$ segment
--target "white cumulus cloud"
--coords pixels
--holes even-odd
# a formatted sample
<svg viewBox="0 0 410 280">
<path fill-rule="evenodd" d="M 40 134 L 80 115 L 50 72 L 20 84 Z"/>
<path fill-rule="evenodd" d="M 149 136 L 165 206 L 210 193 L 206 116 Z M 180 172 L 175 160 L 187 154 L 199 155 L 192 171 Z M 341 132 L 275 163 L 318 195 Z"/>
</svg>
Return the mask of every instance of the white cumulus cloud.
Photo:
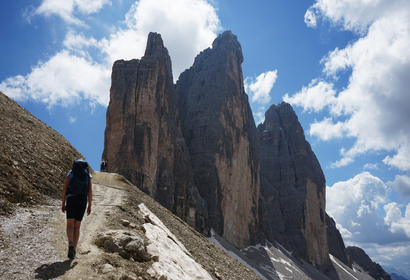
<svg viewBox="0 0 410 280">
<path fill-rule="evenodd" d="M 404 7 L 409 9 L 410 3 L 406 0 L 377 0 L 373 1 L 365 0 L 317 0 L 315 4 L 307 10 L 310 14 L 315 13 L 319 14 L 324 20 L 328 20 L 341 26 L 345 29 L 362 33 L 374 22 L 387 15 L 391 16 Z"/>
<path fill-rule="evenodd" d="M 404 233 L 408 236 L 410 237 L 410 202 L 407 206 L 404 216 L 403 218 L 402 213 L 395 201 L 384 206 L 384 209 L 386 213 L 386 217 L 384 219 L 386 223 L 390 226 L 390 229 L 392 233 L 400 233 L 400 234 Z"/>
<path fill-rule="evenodd" d="M 269 103 L 271 99 L 270 93 L 272 88 L 276 81 L 277 77 L 277 70 L 269 71 L 262 73 L 255 79 L 251 77 L 245 78 L 244 83 L 245 90 L 249 96 L 251 103 L 258 103 L 262 105 L 258 107 L 257 112 L 253 113 L 255 119 L 255 123 L 258 124 L 263 122 L 266 109 L 265 110 L 265 105 Z"/>
<path fill-rule="evenodd" d="M 251 97 L 251 102 L 256 102 L 260 103 L 265 104 L 269 103 L 271 99 L 270 92 L 277 78 L 277 70 L 270 71 L 260 74 L 255 80 L 248 76 L 245 80 L 245 89 Z"/>
<path fill-rule="evenodd" d="M 51 107 L 56 105 L 67 106 L 76 102 L 81 98 L 93 101 L 105 106 L 108 105 L 108 96 L 106 92 L 109 87 L 110 78 L 110 72 L 107 68 L 81 57 L 71 55 L 68 51 L 62 51 L 45 62 L 40 62 L 37 66 L 33 67 L 30 73 L 25 76 L 19 76 L 8 78 L 0 84 L 0 90 L 15 100 L 23 101 L 29 99 L 42 102 Z"/>
<path fill-rule="evenodd" d="M 410 81 L 408 74 L 410 70 L 410 1 L 398 0 L 384 0 L 374 1 L 360 0 L 356 1 L 344 0 L 318 0 L 309 10 L 319 17 L 360 35 L 361 38 L 351 43 L 342 49 L 336 49 L 325 56 L 322 60 L 324 77 L 325 82 L 318 79 L 313 80 L 311 84 L 292 96 L 285 95 L 284 100 L 292 104 L 299 106 L 311 112 L 326 111 L 331 115 L 312 124 L 309 133 L 323 140 L 330 140 L 334 138 L 352 137 L 356 139 L 352 147 L 341 153 L 343 158 L 333 164 L 334 167 L 346 165 L 354 161 L 357 155 L 375 151 L 394 151 L 395 155 L 385 158 L 384 163 L 405 170 L 410 170 L 410 161 L 408 156 L 410 149 L 410 109 L 410 101 L 409 95 Z M 347 85 L 339 91 L 334 90 L 333 81 L 345 73 L 351 73 Z"/>
<path fill-rule="evenodd" d="M 37 15 L 42 15 L 49 16 L 56 15 L 60 16 L 63 20 L 69 24 L 80 25 L 84 25 L 84 22 L 74 15 L 78 12 L 88 15 L 89 14 L 98 12 L 104 5 L 112 3 L 108 0 L 43 0 L 39 7 L 33 12 Z"/>
<path fill-rule="evenodd" d="M 314 9 L 310 8 L 310 10 L 309 8 L 305 14 L 304 19 L 307 26 L 312 28 L 316 28 L 317 24 L 317 20 Z"/>
<path fill-rule="evenodd" d="M 333 106 L 337 101 L 335 96 L 336 92 L 333 87 L 333 84 L 322 81 L 315 79 L 310 83 L 308 87 L 303 87 L 301 91 L 293 96 L 289 97 L 287 93 L 283 98 L 284 102 L 290 103 L 294 105 L 303 107 L 305 111 L 306 110 L 317 112 L 323 110 L 327 106 Z"/>
<path fill-rule="evenodd" d="M 168 50 L 173 63 L 173 70 L 174 78 L 178 77 L 180 73 L 191 66 L 196 55 L 206 48 L 210 47 L 217 34 L 221 29 L 219 20 L 214 7 L 204 0 L 159 0 L 155 1 L 147 0 L 140 0 L 133 5 L 126 16 L 126 27 L 118 29 L 110 35 L 110 37 L 102 41 L 102 52 L 106 54 L 108 61 L 112 62 L 120 58 L 125 59 L 139 58 L 144 55 L 144 51 L 146 46 L 146 39 L 149 32 L 156 32 L 161 34 L 165 46 Z"/>
<path fill-rule="evenodd" d="M 398 192 L 402 197 L 406 198 L 410 198 L 410 177 L 406 175 L 396 175 L 394 181 L 387 182 L 387 185 Z"/>
<path fill-rule="evenodd" d="M 410 233 L 406 225 L 410 214 L 409 205 L 404 218 L 396 204 L 388 203 L 388 195 L 391 190 L 378 178 L 367 172 L 364 172 L 347 181 L 343 181 L 336 183 L 331 187 L 327 187 L 326 192 L 327 203 L 326 210 L 336 221 L 346 241 L 356 243 L 370 243 L 385 244 L 398 241 L 410 241 Z M 386 210 L 386 218 L 384 219 L 378 216 L 378 212 L 382 209 Z"/>
<path fill-rule="evenodd" d="M 150 31 L 160 33 L 173 61 L 173 71 L 174 79 L 178 77 L 181 72 L 191 66 L 196 55 L 204 49 L 210 47 L 217 34 L 221 29 L 219 19 L 213 6 L 204 0 L 141 0 L 134 3 L 124 17 L 124 21 L 109 29 L 110 35 L 105 38 L 95 38 L 84 35 L 82 28 L 86 27 L 87 15 L 93 13 L 94 19 L 99 16 L 98 11 L 104 7 L 113 4 L 108 0 L 43 0 L 35 10 L 35 14 L 45 16 L 58 15 L 70 24 L 61 49 L 57 50 L 55 54 L 38 62 L 27 75 L 18 75 L 1 81 L 0 90 L 12 98 L 20 101 L 33 100 L 45 103 L 50 107 L 57 105 L 67 106 L 76 100 L 83 99 L 90 101 L 92 106 L 96 104 L 107 105 L 109 97 L 110 77 L 112 65 L 117 59 L 140 59 L 144 54 L 148 35 Z"/>
</svg>

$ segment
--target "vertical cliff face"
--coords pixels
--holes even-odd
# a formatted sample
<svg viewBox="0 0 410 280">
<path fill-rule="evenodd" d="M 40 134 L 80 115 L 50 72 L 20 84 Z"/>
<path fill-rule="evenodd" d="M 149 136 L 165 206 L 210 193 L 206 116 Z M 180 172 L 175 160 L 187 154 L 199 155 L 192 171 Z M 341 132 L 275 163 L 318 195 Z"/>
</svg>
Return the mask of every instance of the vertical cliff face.
<svg viewBox="0 0 410 280">
<path fill-rule="evenodd" d="M 290 104 L 273 105 L 266 113 L 265 122 L 256 128 L 243 83 L 242 68 L 243 57 L 240 44 L 231 32 L 227 30 L 215 40 L 211 49 L 206 49 L 197 56 L 192 67 L 180 75 L 177 85 L 173 84 L 170 58 L 159 34 L 150 33 L 145 54 L 140 60 L 135 59 L 130 61 L 119 60 L 114 63 L 103 154 L 102 158 L 108 160 L 109 172 L 121 173 L 134 184 L 200 231 L 206 233 L 210 227 L 236 247 L 242 248 L 260 241 L 263 233 L 266 239 L 276 241 L 294 252 L 295 256 L 308 260 L 317 267 L 325 267 L 329 262 L 329 246 L 333 246 L 330 253 L 349 264 L 340 235 L 325 212 L 325 180 L 321 167 L 304 135 L 303 130 Z M 326 224 L 330 227 L 327 233 Z"/>
<path fill-rule="evenodd" d="M 325 198 L 325 179 L 320 165 L 309 144 L 305 139 L 303 130 L 292 107 L 288 104 L 283 102 L 277 106 L 272 105 L 265 115 L 265 122 L 258 126 L 260 138 L 261 167 L 260 171 L 261 177 L 261 193 L 265 201 L 266 207 L 270 221 L 273 236 L 277 242 L 283 245 L 300 257 L 308 260 L 317 267 L 324 267 L 329 261 L 326 227 Z"/>
<path fill-rule="evenodd" d="M 192 67 L 181 74 L 176 86 L 182 130 L 188 147 L 194 172 L 195 184 L 207 204 L 209 221 L 212 228 L 235 246 L 242 248 L 250 244 L 255 240 L 258 229 L 259 169 L 259 151 L 257 133 L 247 96 L 244 91 L 242 71 L 241 65 L 243 58 L 241 47 L 236 37 L 230 31 L 226 31 L 213 42 L 212 49 L 207 49 L 197 56 Z"/>
<path fill-rule="evenodd" d="M 327 237 L 328 241 L 329 253 L 347 265 L 347 266 L 352 267 L 352 265 L 349 257 L 346 251 L 346 248 L 341 235 L 339 231 L 336 226 L 336 224 L 333 218 L 331 218 L 326 212 L 326 217 Z"/>
<path fill-rule="evenodd" d="M 377 263 L 373 262 L 363 249 L 354 246 L 350 246 L 346 248 L 346 251 L 352 263 L 355 263 L 362 267 L 368 274 L 376 280 L 390 280 L 392 279 L 390 275 L 384 271 L 384 269 Z"/>
<path fill-rule="evenodd" d="M 188 150 L 182 135 L 178 114 L 177 100 L 172 77 L 171 61 L 160 35 L 155 33 L 150 33 L 148 39 L 145 55 L 139 60 L 126 61 L 122 60 L 116 61 L 113 66 L 110 94 L 110 101 L 107 111 L 103 158 L 108 160 L 108 171 L 121 174 L 149 195 L 192 225 L 203 231 L 205 227 L 205 218 L 206 212 L 201 205 L 202 199 L 194 186 L 193 173 L 190 163 Z"/>
</svg>

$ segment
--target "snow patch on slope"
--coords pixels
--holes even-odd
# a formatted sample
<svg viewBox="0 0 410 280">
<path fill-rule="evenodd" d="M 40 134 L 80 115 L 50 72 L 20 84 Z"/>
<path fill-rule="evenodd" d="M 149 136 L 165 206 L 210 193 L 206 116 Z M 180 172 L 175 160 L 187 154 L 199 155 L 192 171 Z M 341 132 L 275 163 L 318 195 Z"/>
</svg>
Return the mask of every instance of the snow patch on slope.
<svg viewBox="0 0 410 280">
<path fill-rule="evenodd" d="M 142 216 L 148 223 L 143 225 L 146 236 L 150 241 L 150 243 L 147 247 L 147 251 L 152 255 L 155 261 L 151 267 L 147 271 L 151 276 L 157 279 L 180 280 L 189 280 L 193 279 L 202 280 L 212 280 L 212 278 L 205 269 L 191 258 L 189 253 L 184 246 L 169 230 L 162 222 L 159 218 L 154 215 L 143 203 L 138 206 Z"/>
<path fill-rule="evenodd" d="M 217 246 L 222 249 L 226 252 L 232 257 L 239 261 L 242 264 L 248 268 L 253 270 L 258 276 L 265 280 L 269 280 L 265 277 L 258 271 L 250 265 L 240 257 L 232 251 L 226 248 L 217 240 L 215 231 L 212 228 L 211 230 L 211 237 L 208 238 L 208 241 L 209 240 L 215 244 Z"/>
<path fill-rule="evenodd" d="M 341 266 L 333 255 L 329 254 L 331 261 L 336 264 L 342 269 L 349 275 L 355 279 L 358 280 L 360 280 L 354 276 L 342 266 Z"/>
</svg>

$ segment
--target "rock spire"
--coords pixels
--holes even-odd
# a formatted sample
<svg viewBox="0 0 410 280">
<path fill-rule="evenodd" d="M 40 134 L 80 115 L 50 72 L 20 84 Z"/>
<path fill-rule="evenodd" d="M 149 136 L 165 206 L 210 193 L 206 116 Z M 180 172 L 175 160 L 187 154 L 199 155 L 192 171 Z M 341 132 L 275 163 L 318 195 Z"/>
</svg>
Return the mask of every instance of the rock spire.
<svg viewBox="0 0 410 280">
<path fill-rule="evenodd" d="M 182 130 L 190 153 L 194 176 L 195 184 L 207 204 L 209 221 L 212 228 L 220 235 L 237 247 L 242 248 L 251 244 L 256 238 L 258 230 L 259 168 L 259 148 L 256 128 L 244 86 L 241 66 L 243 59 L 241 46 L 236 37 L 230 31 L 226 31 L 217 37 L 210 48 L 200 53 L 195 59 L 193 66 L 181 74 L 176 86 Z"/>
<path fill-rule="evenodd" d="M 317 267 L 322 267 L 329 263 L 329 254 L 326 229 L 325 196 L 325 178 L 319 163 L 309 144 L 305 139 L 303 130 L 293 109 L 289 104 L 283 102 L 277 106 L 273 104 L 265 115 L 265 121 L 258 126 L 260 138 L 261 170 L 261 193 L 265 201 L 273 235 L 276 241 L 293 251 L 295 255 L 307 260 Z"/>
<path fill-rule="evenodd" d="M 202 199 L 195 187 L 189 154 L 182 133 L 178 115 L 177 100 L 172 75 L 171 60 L 159 34 L 155 33 L 149 33 L 145 55 L 139 60 L 135 59 L 130 61 L 119 60 L 113 64 L 112 81 L 110 92 L 110 101 L 107 111 L 103 158 L 108 160 L 108 171 L 119 173 L 174 213 L 202 232 L 206 231 L 206 208 L 202 206 Z"/>
</svg>

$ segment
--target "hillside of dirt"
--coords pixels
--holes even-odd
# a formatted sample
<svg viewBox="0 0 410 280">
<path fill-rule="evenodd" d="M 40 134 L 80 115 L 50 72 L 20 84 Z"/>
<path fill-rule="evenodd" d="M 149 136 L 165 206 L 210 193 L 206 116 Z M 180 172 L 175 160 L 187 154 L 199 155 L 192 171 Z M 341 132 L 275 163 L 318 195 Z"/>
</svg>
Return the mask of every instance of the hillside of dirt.
<svg viewBox="0 0 410 280">
<path fill-rule="evenodd" d="M 11 214 L 16 206 L 26 206 L 45 203 L 45 196 L 56 198 L 61 195 L 62 185 L 73 160 L 82 156 L 65 138 L 53 129 L 41 121 L 36 118 L 30 113 L 0 91 L 0 215 Z"/>
</svg>

